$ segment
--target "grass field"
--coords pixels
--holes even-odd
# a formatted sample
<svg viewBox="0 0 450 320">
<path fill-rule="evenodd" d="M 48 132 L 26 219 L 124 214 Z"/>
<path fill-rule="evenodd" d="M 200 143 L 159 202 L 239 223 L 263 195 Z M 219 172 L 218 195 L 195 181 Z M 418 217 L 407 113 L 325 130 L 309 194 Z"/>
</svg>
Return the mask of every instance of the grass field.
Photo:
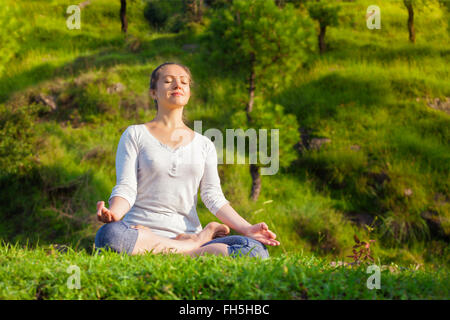
<svg viewBox="0 0 450 320">
<path fill-rule="evenodd" d="M 219 300 L 260 299 L 269 300 L 318 299 L 445 299 L 449 296 L 448 273 L 444 270 L 415 270 L 414 264 L 406 268 L 394 264 L 383 266 L 380 270 L 380 288 L 369 289 L 367 285 L 368 279 L 374 272 L 367 272 L 367 266 L 332 266 L 330 262 L 302 252 L 279 256 L 266 260 L 243 257 L 237 259 L 207 255 L 196 258 L 173 254 L 138 256 L 130 256 L 107 252 L 97 255 L 70 249 L 64 253 L 50 247 L 40 247 L 31 249 L 3 245 L 0 249 L 1 269 L 0 299 L 158 299 Z M 74 277 L 79 273 L 79 283 Z"/>
</svg>

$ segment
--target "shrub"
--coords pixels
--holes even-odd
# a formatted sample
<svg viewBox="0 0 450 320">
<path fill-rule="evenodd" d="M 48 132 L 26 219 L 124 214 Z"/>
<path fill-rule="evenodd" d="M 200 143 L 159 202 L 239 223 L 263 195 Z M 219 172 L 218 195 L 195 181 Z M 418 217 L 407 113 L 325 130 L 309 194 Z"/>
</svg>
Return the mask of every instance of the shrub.
<svg viewBox="0 0 450 320">
<path fill-rule="evenodd" d="M 147 19 L 151 26 L 160 31 L 179 32 L 181 29 L 185 21 L 182 15 L 183 11 L 183 0 L 173 0 L 169 1 L 163 0 L 148 0 L 144 10 L 144 17 Z"/>
</svg>

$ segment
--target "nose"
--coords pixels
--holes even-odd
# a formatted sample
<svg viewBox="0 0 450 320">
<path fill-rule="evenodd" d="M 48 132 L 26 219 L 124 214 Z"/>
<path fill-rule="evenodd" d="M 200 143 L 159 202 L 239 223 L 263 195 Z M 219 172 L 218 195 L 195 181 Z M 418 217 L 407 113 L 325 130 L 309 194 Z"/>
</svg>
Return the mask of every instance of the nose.
<svg viewBox="0 0 450 320">
<path fill-rule="evenodd" d="M 181 87 L 181 80 L 178 78 L 176 78 L 174 82 L 174 89 L 182 88 Z"/>
</svg>

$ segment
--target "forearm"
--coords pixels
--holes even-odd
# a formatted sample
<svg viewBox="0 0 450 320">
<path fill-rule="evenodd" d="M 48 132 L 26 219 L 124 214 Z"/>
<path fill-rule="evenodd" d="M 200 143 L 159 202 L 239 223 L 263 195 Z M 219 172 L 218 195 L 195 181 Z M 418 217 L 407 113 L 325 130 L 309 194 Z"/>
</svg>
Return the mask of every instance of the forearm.
<svg viewBox="0 0 450 320">
<path fill-rule="evenodd" d="M 109 210 L 116 214 L 118 220 L 119 220 L 130 210 L 130 206 L 127 200 L 119 196 L 115 196 L 110 200 L 109 204 L 110 206 Z"/>
<path fill-rule="evenodd" d="M 251 224 L 242 217 L 233 209 L 229 203 L 227 203 L 219 209 L 220 210 L 216 212 L 216 217 L 229 227 L 240 233 L 245 235 L 247 228 L 251 226 Z"/>
</svg>

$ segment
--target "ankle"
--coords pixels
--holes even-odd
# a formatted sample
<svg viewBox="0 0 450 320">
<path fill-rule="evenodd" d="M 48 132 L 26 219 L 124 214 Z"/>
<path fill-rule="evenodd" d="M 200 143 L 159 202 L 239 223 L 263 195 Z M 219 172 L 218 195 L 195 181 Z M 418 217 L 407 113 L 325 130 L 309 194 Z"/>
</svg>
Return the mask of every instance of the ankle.
<svg viewBox="0 0 450 320">
<path fill-rule="evenodd" d="M 201 232 L 197 234 L 197 239 L 196 239 L 199 245 L 201 245 L 211 240 L 212 240 L 213 235 L 213 231 L 209 228 L 206 228 L 201 231 Z"/>
</svg>

